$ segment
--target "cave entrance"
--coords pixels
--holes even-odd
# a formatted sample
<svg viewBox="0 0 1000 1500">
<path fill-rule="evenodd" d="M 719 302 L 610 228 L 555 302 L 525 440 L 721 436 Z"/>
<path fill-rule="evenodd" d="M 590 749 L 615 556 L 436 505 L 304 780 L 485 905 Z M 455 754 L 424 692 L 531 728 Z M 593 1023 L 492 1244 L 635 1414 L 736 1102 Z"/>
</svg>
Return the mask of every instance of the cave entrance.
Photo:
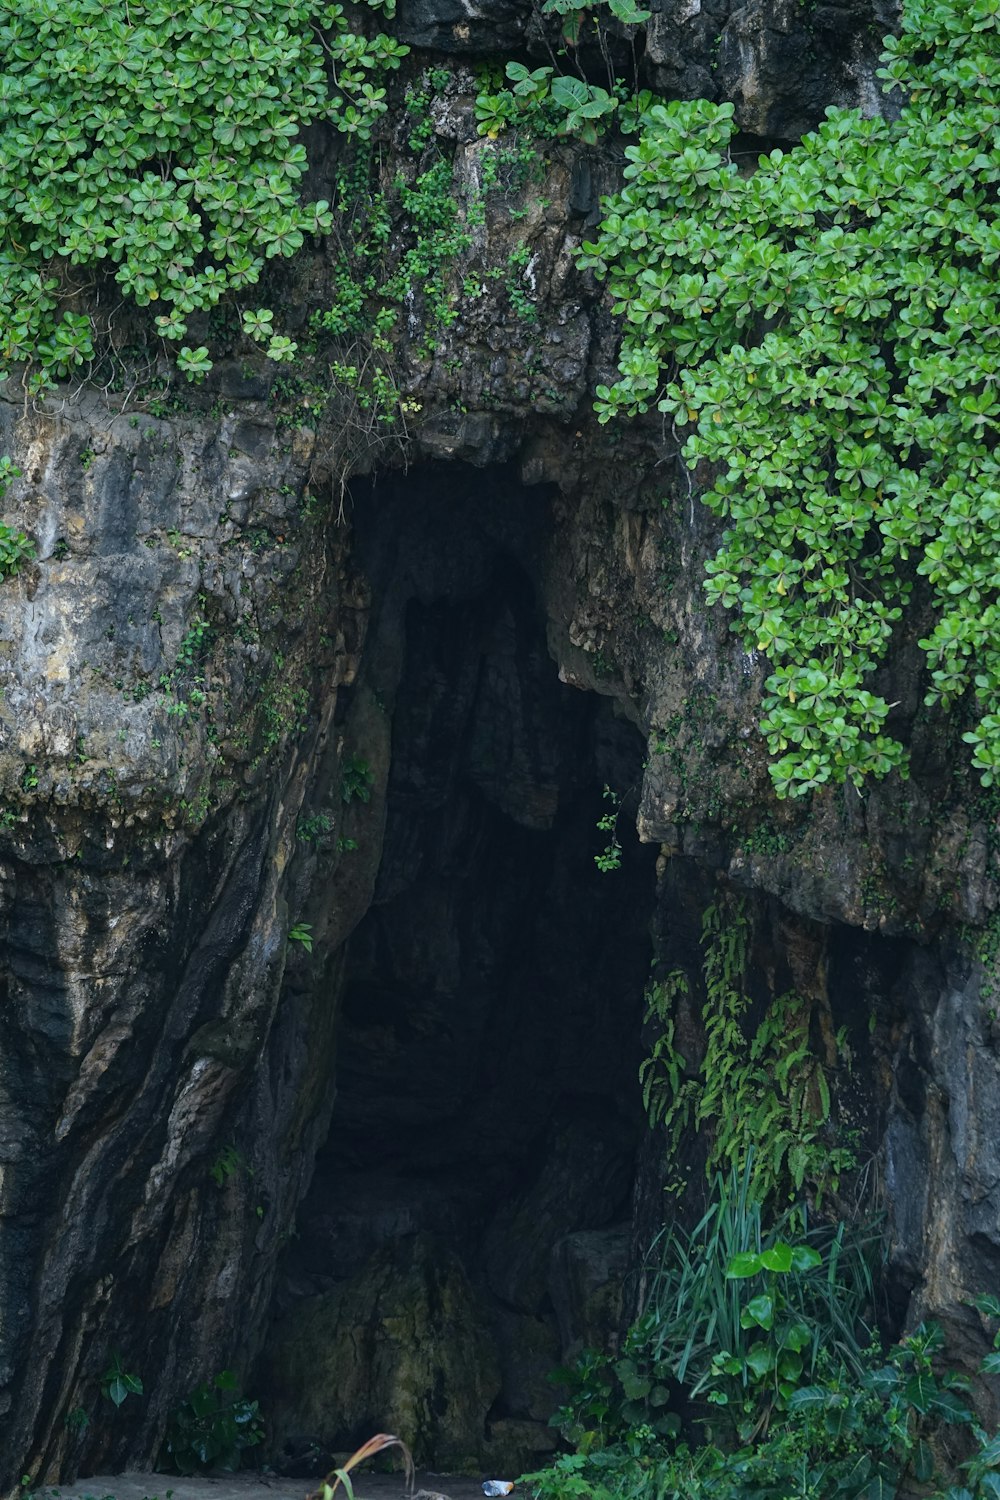
<svg viewBox="0 0 1000 1500">
<path fill-rule="evenodd" d="M 341 993 L 332 1122 L 279 1279 L 279 1343 L 271 1358 L 277 1464 L 313 1467 L 378 1430 L 398 1431 L 433 1468 L 521 1469 L 552 1447 L 553 1367 L 580 1346 L 609 1343 L 618 1329 L 628 1262 L 635 1159 L 644 1124 L 637 1083 L 643 993 L 650 965 L 655 852 L 625 836 L 621 869 L 602 874 L 594 860 L 609 838 L 597 829 L 607 785 L 623 797 L 623 831 L 633 822 L 645 741 L 611 699 L 563 684 L 547 647 L 544 596 L 553 496 L 521 485 L 504 469 L 483 473 L 448 464 L 390 477 L 352 497 L 357 562 L 371 589 L 372 608 L 357 684 L 392 721 L 383 848 L 371 904 L 348 942 Z"/>
</svg>

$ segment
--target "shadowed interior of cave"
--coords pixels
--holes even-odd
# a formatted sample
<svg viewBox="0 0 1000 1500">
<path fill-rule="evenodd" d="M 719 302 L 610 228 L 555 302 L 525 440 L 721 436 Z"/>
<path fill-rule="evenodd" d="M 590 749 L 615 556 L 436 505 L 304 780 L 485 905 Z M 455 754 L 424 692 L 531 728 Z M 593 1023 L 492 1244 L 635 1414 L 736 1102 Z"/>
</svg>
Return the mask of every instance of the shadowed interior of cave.
<svg viewBox="0 0 1000 1500">
<path fill-rule="evenodd" d="M 354 498 L 357 552 L 373 591 L 372 619 L 356 694 L 370 693 L 392 722 L 386 825 L 373 902 L 349 941 L 341 992 L 332 1123 L 280 1274 L 267 1374 L 277 1465 L 307 1470 L 379 1429 L 405 1432 L 421 1461 L 444 1467 L 528 1459 L 553 1445 L 547 1420 L 559 1400 L 548 1374 L 571 1349 L 613 1338 L 620 1322 L 637 1151 L 643 1124 L 637 1080 L 643 993 L 649 970 L 654 851 L 636 845 L 633 827 L 644 740 L 608 698 L 563 684 L 548 648 L 536 573 L 543 560 L 550 496 L 523 488 L 502 471 L 485 475 L 451 467 L 416 471 Z M 594 862 L 610 835 L 597 829 L 607 784 L 623 796 L 621 869 L 602 874 Z"/>
</svg>

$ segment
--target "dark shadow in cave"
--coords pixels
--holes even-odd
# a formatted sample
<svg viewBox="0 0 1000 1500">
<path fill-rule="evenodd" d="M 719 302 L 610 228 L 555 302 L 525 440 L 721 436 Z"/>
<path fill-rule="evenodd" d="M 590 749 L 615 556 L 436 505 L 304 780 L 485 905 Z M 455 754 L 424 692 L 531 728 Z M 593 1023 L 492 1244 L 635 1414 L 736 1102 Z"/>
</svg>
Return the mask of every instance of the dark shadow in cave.
<svg viewBox="0 0 1000 1500">
<path fill-rule="evenodd" d="M 521 487 L 505 471 L 475 472 L 452 465 L 395 477 L 355 500 L 356 553 L 373 589 L 373 609 L 362 673 L 393 722 L 383 854 L 372 905 L 350 940 L 339 1028 L 334 1117 L 282 1271 L 277 1304 L 285 1319 L 323 1326 L 334 1364 L 329 1417 L 287 1412 L 274 1461 L 296 1464 L 399 1420 L 422 1461 L 444 1466 L 497 1459 L 515 1465 L 552 1446 L 546 1422 L 558 1400 L 547 1374 L 571 1348 L 613 1339 L 619 1323 L 641 1112 L 637 1076 L 643 992 L 649 968 L 655 853 L 629 837 L 645 742 L 610 699 L 562 684 L 549 652 L 539 588 L 545 570 L 550 496 Z M 602 874 L 593 859 L 609 839 L 597 829 L 606 784 L 624 796 L 621 870 Z"/>
</svg>

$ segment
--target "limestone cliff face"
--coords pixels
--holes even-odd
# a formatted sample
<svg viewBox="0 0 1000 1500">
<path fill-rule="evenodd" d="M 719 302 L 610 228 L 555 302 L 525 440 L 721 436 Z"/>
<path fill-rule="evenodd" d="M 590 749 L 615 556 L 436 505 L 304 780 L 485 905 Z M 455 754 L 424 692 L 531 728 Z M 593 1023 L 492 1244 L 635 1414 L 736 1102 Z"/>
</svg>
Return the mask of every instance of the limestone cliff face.
<svg viewBox="0 0 1000 1500">
<path fill-rule="evenodd" d="M 303 1183 L 308 1152 L 290 1151 L 321 1119 L 332 997 L 309 997 L 291 1029 L 281 1022 L 279 999 L 296 971 L 286 952 L 295 818 L 310 768 L 332 752 L 329 729 L 338 683 L 351 676 L 351 610 L 334 555 L 321 539 L 307 556 L 277 539 L 305 470 L 294 450 L 269 459 L 274 429 L 234 412 L 220 423 L 137 421 L 83 404 L 51 417 L 4 407 L 6 450 L 17 453 L 26 475 L 16 505 L 39 542 L 39 561 L 4 600 L 4 921 L 7 944 L 0 1081 L 2 1120 L 4 1458 L 15 1467 L 33 1442 L 57 1450 L 66 1443 L 65 1411 L 91 1402 L 73 1391 L 100 1381 L 111 1351 L 157 1350 L 150 1388 L 163 1389 L 218 1339 L 226 1347 L 265 1289 L 269 1216 L 285 1223 Z M 100 1453 L 108 1460 L 149 1451 L 157 1444 L 156 1394 L 121 1447 Z M 208 1173 L 228 1142 L 252 1140 L 245 1166 L 217 1187 Z M 196 679 L 205 681 L 206 703 L 180 715 Z M 285 1054 L 299 1057 L 291 1090 L 282 1088 Z M 318 1067 L 313 1098 L 305 1075 Z"/>
<path fill-rule="evenodd" d="M 227 1365 L 254 1369 L 269 1322 L 295 1292 L 332 1296 L 320 1270 L 286 1256 L 334 1106 L 336 1049 L 344 1044 L 342 1150 L 356 1177 L 317 1177 L 353 1206 L 372 1183 L 363 1102 L 380 1086 L 402 1108 L 384 1150 L 399 1152 L 407 1129 L 435 1132 L 439 1179 L 460 1182 L 432 1226 L 385 1175 L 364 1225 L 334 1213 L 344 1285 L 394 1234 L 456 1228 L 442 1254 L 462 1306 L 485 1286 L 497 1350 L 476 1375 L 483 1424 L 467 1455 L 526 1451 L 546 1417 L 537 1370 L 581 1328 L 582 1283 L 549 1267 L 611 1257 L 628 1210 L 636 1105 L 619 1097 L 634 1067 L 649 919 L 666 962 L 684 956 L 700 909 L 722 885 L 748 894 L 767 936 L 761 961 L 787 974 L 855 1036 L 862 1136 L 888 1212 L 898 1312 L 943 1316 L 973 1363 L 979 1335 L 961 1300 L 1000 1281 L 999 1034 L 967 936 L 996 909 L 996 813 L 954 770 L 955 729 L 925 713 L 915 653 L 894 663 L 893 693 L 915 748 L 912 781 L 818 798 L 809 809 L 774 803 L 755 725 L 763 668 L 702 603 L 700 577 L 715 525 L 690 497 L 659 428 L 597 429 L 588 394 L 613 366 L 615 331 L 597 286 L 574 270 L 572 254 L 618 168 L 613 155 L 557 146 L 541 183 L 498 196 L 454 276 L 458 316 L 428 357 L 411 329 L 398 347 L 399 383 L 416 409 L 372 482 L 373 459 L 356 456 L 346 498 L 333 450 L 358 413 L 293 409 L 264 367 L 221 360 L 203 392 L 70 390 L 30 405 L 11 381 L 0 398 L 0 446 L 22 469 L 5 514 L 37 539 L 37 560 L 0 588 L 0 898 L 7 950 L 0 1015 L 0 1487 L 155 1459 L 170 1413 L 193 1385 Z M 747 133 L 793 138 L 831 102 L 871 104 L 876 38 L 892 17 L 861 0 L 846 7 L 661 0 L 646 33 L 643 69 L 667 93 L 733 97 Z M 399 34 L 453 70 L 435 125 L 461 194 L 481 169 L 467 57 L 538 51 L 544 38 L 530 4 L 400 3 Z M 576 842 L 588 789 L 616 777 L 656 866 L 640 852 L 609 931 L 574 971 L 602 908 L 565 873 L 592 859 Z M 484 1126 L 478 1158 L 454 1150 L 483 1120 L 478 1079 L 505 1046 L 502 1017 L 513 1014 L 532 1046 L 511 1054 L 509 1078 L 528 1076 L 516 1148 Z M 520 942 L 539 903 L 588 914 L 558 953 L 531 936 L 530 961 L 517 972 L 510 938 L 477 926 L 479 908 L 508 912 Z M 563 1218 L 519 1260 L 501 1225 L 545 1217 L 513 1184 L 529 1155 Z M 369 1020 L 391 991 L 408 994 L 432 1082 L 415 1089 L 405 1059 L 391 1072 L 402 1023 L 395 1010 L 376 1037 Z M 524 243 L 536 319 L 526 323 L 490 271 Z M 531 984 L 571 972 L 580 1007 L 541 1025 Z M 114 1413 L 100 1387 L 116 1357 L 146 1388 Z M 492 1210 L 468 1188 L 477 1163 L 508 1150 Z M 568 1203 L 564 1183 L 591 1171 L 603 1218 Z M 577 1094 L 615 1120 L 595 1146 L 570 1104 Z M 649 1148 L 640 1148 L 638 1219 L 651 1210 Z M 289 299 L 324 274 L 321 255 L 299 265 Z M 556 838 L 543 881 L 524 885 L 547 835 Z M 617 1052 L 606 1083 L 584 1041 Z M 621 972 L 623 1025 L 606 1005 Z M 440 1267 L 414 1297 L 434 1299 Z M 288 932 L 304 921 L 312 956 Z M 567 1233 L 612 1237 L 565 1246 Z"/>
</svg>

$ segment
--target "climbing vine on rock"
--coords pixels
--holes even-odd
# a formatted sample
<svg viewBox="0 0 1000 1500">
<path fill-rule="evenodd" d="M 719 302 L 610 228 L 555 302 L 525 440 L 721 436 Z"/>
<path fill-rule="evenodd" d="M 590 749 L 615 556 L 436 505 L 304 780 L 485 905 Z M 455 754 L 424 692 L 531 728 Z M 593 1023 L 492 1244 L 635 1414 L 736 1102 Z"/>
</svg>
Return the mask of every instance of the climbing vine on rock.
<svg viewBox="0 0 1000 1500">
<path fill-rule="evenodd" d="M 9 576 L 16 576 L 22 563 L 30 561 L 35 555 L 35 543 L 23 531 L 0 522 L 0 579 Z M 20 476 L 21 472 L 7 456 L 0 456 L 0 501 L 2 501 L 11 483 Z"/>
<path fill-rule="evenodd" d="M 596 144 L 616 116 L 625 129 L 632 128 L 641 109 L 652 101 L 652 94 L 631 90 L 622 78 L 615 76 L 608 36 L 629 37 L 634 44 L 636 28 L 651 19 L 652 12 L 627 0 L 544 0 L 539 16 L 558 19 L 562 45 L 557 55 L 549 47 L 553 65 L 530 69 L 521 62 L 508 62 L 505 73 L 511 88 L 492 85 L 481 90 L 475 104 L 479 132 L 494 139 L 509 126 L 517 126 L 531 138 L 572 136 L 586 144 Z M 575 57 L 578 48 L 587 40 L 595 41 L 605 64 L 607 89 L 595 84 Z M 576 73 L 561 64 L 575 58 Z M 633 76 L 638 75 L 633 54 Z"/>
<path fill-rule="evenodd" d="M 686 976 L 679 970 L 651 987 L 647 999 L 647 1023 L 653 1023 L 657 1034 L 639 1075 L 650 1124 L 664 1128 L 672 1156 L 686 1130 L 706 1128 L 710 1133 L 707 1172 L 748 1172 L 752 1196 L 759 1202 L 800 1194 L 806 1181 L 819 1189 L 836 1184 L 840 1172 L 855 1164 L 850 1152 L 829 1142 L 830 1092 L 824 1068 L 810 1048 L 811 1007 L 800 995 L 789 993 L 773 998 L 752 1034 L 748 1025 L 751 1003 L 746 984 L 752 927 L 743 902 L 708 906 L 703 918 L 702 938 L 705 997 L 701 1015 L 706 1050 L 696 1071 L 677 1048 L 676 1022 L 679 1002 L 690 993 Z"/>
<path fill-rule="evenodd" d="M 177 364 L 193 379 L 212 368 L 208 348 L 185 343 L 190 315 L 207 312 L 228 292 L 244 292 L 258 282 L 267 259 L 294 255 L 308 235 L 328 231 L 333 220 L 328 202 L 301 203 L 299 193 L 307 162 L 300 132 L 314 121 L 329 120 L 344 135 L 363 141 L 386 106 L 379 79 L 408 49 L 387 35 L 362 36 L 350 30 L 343 6 L 316 0 L 277 0 L 262 12 L 241 0 L 218 5 L 201 0 L 0 0 L 0 364 L 26 364 L 29 389 L 42 390 L 94 357 L 93 326 L 76 299 L 102 266 L 138 305 L 158 304 L 157 331 L 178 345 Z M 267 309 L 248 316 L 246 328 L 277 361 L 295 356 L 295 342 L 271 328 Z M 394 0 L 365 0 L 368 7 L 393 14 Z"/>
<path fill-rule="evenodd" d="M 461 202 L 454 191 L 452 158 L 436 142 L 432 107 L 438 90 L 448 87 L 449 73 L 436 69 L 428 70 L 406 90 L 408 154 L 397 147 L 398 170 L 389 178 L 381 170 L 381 154 L 373 143 L 350 144 L 333 175 L 331 200 L 332 225 L 325 247 L 326 286 L 319 293 L 305 332 L 296 343 L 294 368 L 274 382 L 271 390 L 286 404 L 281 422 L 313 424 L 319 415 L 321 427 L 313 471 L 329 473 L 342 488 L 357 465 L 370 462 L 396 443 L 406 441 L 408 417 L 421 410 L 421 401 L 401 389 L 397 350 L 404 322 L 412 349 L 425 359 L 434 356 L 440 334 L 459 317 L 456 267 L 473 242 L 472 225 L 483 200 Z"/>
<path fill-rule="evenodd" d="M 600 18 L 603 7 L 594 0 L 544 0 L 541 10 L 543 15 L 555 15 L 559 17 L 564 40 L 571 46 L 577 45 L 583 36 L 588 22 L 597 30 L 600 26 Z M 606 11 L 614 20 L 629 26 L 643 23 L 650 19 L 651 11 L 635 4 L 633 0 L 607 0 Z"/>
<path fill-rule="evenodd" d="M 605 204 L 599 237 L 584 247 L 579 261 L 607 279 L 625 330 L 617 382 L 597 389 L 600 420 L 658 408 L 683 436 L 685 460 L 703 500 L 728 525 L 705 584 L 709 600 L 739 612 L 733 628 L 771 663 L 761 727 L 773 757 L 771 775 L 779 797 L 907 769 L 907 750 L 890 729 L 891 702 L 872 683 L 908 606 L 927 600 L 933 625 L 921 642 L 929 666 L 928 704 L 975 700 L 982 716 L 965 738 L 987 786 L 1000 768 L 1000 576 L 995 565 L 1000 545 L 1000 310 L 996 269 L 1000 254 L 1000 0 L 907 0 L 900 39 L 887 39 L 882 79 L 903 99 L 898 119 L 866 119 L 857 111 L 829 109 L 825 123 L 788 154 L 776 149 L 745 177 L 730 154 L 734 108 L 700 101 L 646 106 L 637 143 L 627 148 L 626 186 Z"/>
</svg>

